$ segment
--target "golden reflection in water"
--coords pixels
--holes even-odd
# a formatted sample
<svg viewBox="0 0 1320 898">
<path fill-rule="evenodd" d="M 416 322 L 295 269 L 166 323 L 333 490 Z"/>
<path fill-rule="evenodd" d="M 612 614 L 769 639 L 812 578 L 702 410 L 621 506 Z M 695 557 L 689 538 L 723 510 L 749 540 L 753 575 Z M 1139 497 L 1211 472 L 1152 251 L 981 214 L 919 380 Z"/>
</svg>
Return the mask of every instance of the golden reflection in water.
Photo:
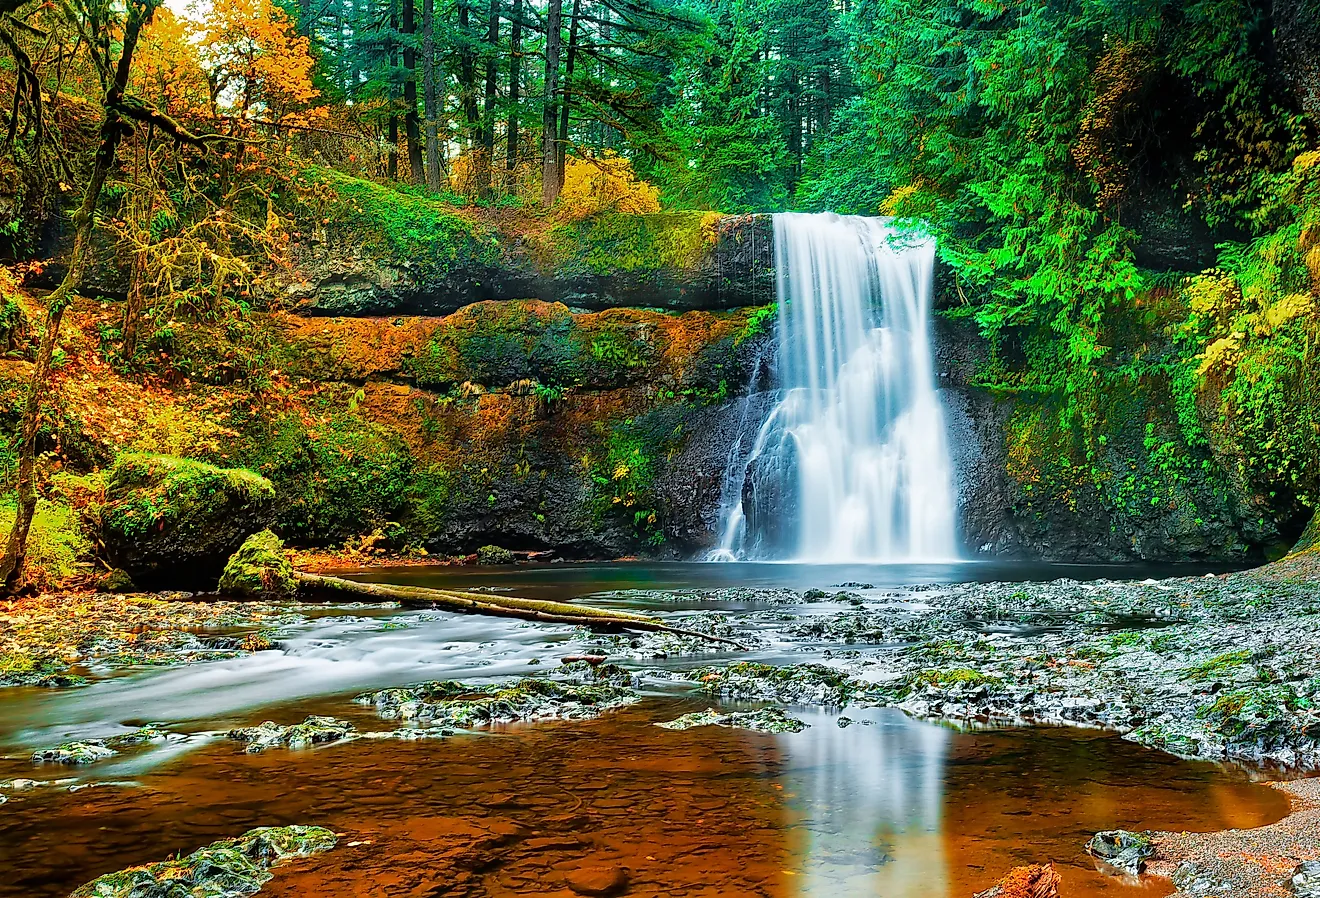
<svg viewBox="0 0 1320 898">
<path fill-rule="evenodd" d="M 475 898 L 540 895 L 569 898 L 574 875 L 626 870 L 629 896 L 685 896 L 960 898 L 984 888 L 1015 864 L 1053 860 L 1060 864 L 1068 898 L 1158 895 L 1102 877 L 1090 869 L 1080 847 L 1092 830 L 1107 827 L 1201 829 L 1259 825 L 1283 815 L 1286 803 L 1277 792 L 1235 780 L 1210 765 L 1186 764 L 1102 734 L 1056 729 L 964 733 L 908 720 L 897 712 L 849 713 L 874 720 L 839 729 L 832 714 L 802 714 L 813 725 L 801 734 L 774 736 L 711 727 L 676 733 L 650 725 L 693 709 L 691 701 L 651 701 L 596 721 L 512 727 L 492 734 L 413 743 L 366 741 L 295 754 L 279 751 L 251 757 L 220 741 L 141 776 L 139 786 L 25 793 L 0 809 L 0 896 L 59 896 L 101 873 L 183 852 L 261 824 L 322 823 L 343 834 L 339 847 L 327 855 L 295 863 L 263 889 L 262 896 L 455 896 Z"/>
</svg>

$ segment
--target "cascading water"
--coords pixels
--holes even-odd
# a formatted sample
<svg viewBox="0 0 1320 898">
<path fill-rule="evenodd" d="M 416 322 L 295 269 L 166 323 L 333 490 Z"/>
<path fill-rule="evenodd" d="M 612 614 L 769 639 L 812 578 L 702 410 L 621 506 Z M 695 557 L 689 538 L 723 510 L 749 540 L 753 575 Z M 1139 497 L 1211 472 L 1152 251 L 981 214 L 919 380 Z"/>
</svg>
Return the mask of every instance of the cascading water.
<svg viewBox="0 0 1320 898">
<path fill-rule="evenodd" d="M 779 304 L 779 370 L 785 394 L 762 426 L 740 472 L 730 472 L 717 559 L 789 558 L 812 562 L 892 562 L 946 560 L 957 557 L 954 490 L 942 409 L 935 390 L 929 328 L 935 246 L 932 240 L 896 230 L 886 218 L 788 213 L 774 215 L 776 297 Z"/>
</svg>

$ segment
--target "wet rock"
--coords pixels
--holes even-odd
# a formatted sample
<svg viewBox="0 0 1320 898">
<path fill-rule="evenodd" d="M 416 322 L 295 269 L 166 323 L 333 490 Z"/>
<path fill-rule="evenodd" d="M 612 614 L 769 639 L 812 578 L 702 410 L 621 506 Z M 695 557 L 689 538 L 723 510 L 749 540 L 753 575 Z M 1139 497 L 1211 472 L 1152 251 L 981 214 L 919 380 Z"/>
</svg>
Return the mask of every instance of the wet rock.
<svg viewBox="0 0 1320 898">
<path fill-rule="evenodd" d="M 171 735 L 155 727 L 149 726 L 128 733 L 104 739 L 94 739 L 70 741 L 55 747 L 36 750 L 31 757 L 32 763 L 50 763 L 68 765 L 79 765 L 90 764 L 116 756 L 122 749 L 165 740 Z"/>
<path fill-rule="evenodd" d="M 138 590 L 129 573 L 120 568 L 113 568 L 100 577 L 97 582 L 97 588 L 109 593 L 130 593 Z"/>
<path fill-rule="evenodd" d="M 1320 898 L 1320 860 L 1310 860 L 1299 864 L 1294 870 L 1287 883 L 1288 887 L 1297 898 Z"/>
<path fill-rule="evenodd" d="M 975 898 L 1059 898 L 1060 877 L 1051 864 L 1016 867 L 991 888 L 976 894 Z"/>
<path fill-rule="evenodd" d="M 297 589 L 292 563 L 285 551 L 282 540 L 268 528 L 248 537 L 226 563 L 219 581 L 219 591 L 223 594 L 240 598 L 286 599 L 292 597 Z"/>
<path fill-rule="evenodd" d="M 780 709 L 770 708 L 747 712 L 722 712 L 712 708 L 702 712 L 695 712 L 683 715 L 672 721 L 655 724 L 660 727 L 675 730 L 684 730 L 704 726 L 714 725 L 732 728 L 739 728 L 768 733 L 795 733 L 803 730 L 809 726 L 802 721 L 787 715 Z"/>
<path fill-rule="evenodd" d="M 233 729 L 227 735 L 228 739 L 244 743 L 246 753 L 259 753 L 271 748 L 283 747 L 295 750 L 355 738 L 358 734 L 353 724 L 330 717 L 312 715 L 300 724 L 281 726 L 268 720 L 257 726 Z"/>
<path fill-rule="evenodd" d="M 632 690 L 607 683 L 578 684 L 535 678 L 524 678 L 514 683 L 473 685 L 454 681 L 437 681 L 406 689 L 392 689 L 362 694 L 354 700 L 361 704 L 373 705 L 383 718 L 410 720 L 432 725 L 447 725 L 461 728 L 519 721 L 558 719 L 591 719 L 609 710 L 637 701 L 637 696 Z"/>
<path fill-rule="evenodd" d="M 863 690 L 863 685 L 842 671 L 822 664 L 801 664 L 777 666 L 751 662 L 736 662 L 723 668 L 705 667 L 689 672 L 687 678 L 699 683 L 705 693 L 739 701 L 773 701 L 793 705 L 816 705 L 830 707 L 842 707 Z"/>
<path fill-rule="evenodd" d="M 479 548 L 477 552 L 477 562 L 481 565 L 510 565 L 515 563 L 516 559 L 513 551 L 494 545 L 487 545 Z"/>
<path fill-rule="evenodd" d="M 563 663 L 555 672 L 556 676 L 575 683 L 603 683 L 623 687 L 635 686 L 636 678 L 629 670 L 612 663 L 603 663 L 580 660 Z"/>
<path fill-rule="evenodd" d="M 1147 859 L 1153 856 L 1155 852 L 1153 843 L 1149 835 L 1121 830 L 1097 832 L 1087 843 L 1086 851 L 1109 866 L 1128 874 L 1137 875 L 1143 871 Z"/>
<path fill-rule="evenodd" d="M 53 748 L 41 749 L 34 752 L 31 758 L 33 763 L 52 763 L 68 765 L 80 765 L 89 764 L 115 756 L 117 752 L 100 741 L 74 741 L 65 743 Z"/>
<path fill-rule="evenodd" d="M 605 898 L 623 893 L 627 889 L 629 878 L 626 870 L 618 866 L 610 865 L 593 865 L 580 867 L 569 871 L 564 875 L 565 884 L 576 894 L 596 898 Z"/>
<path fill-rule="evenodd" d="M 286 859 L 308 856 L 327 851 L 335 846 L 337 838 L 330 830 L 313 825 L 253 829 L 239 838 L 220 841 L 181 858 L 134 867 L 97 878 L 74 891 L 69 898 L 180 898 L 238 898 L 256 893 L 273 877 L 271 867 Z"/>
</svg>

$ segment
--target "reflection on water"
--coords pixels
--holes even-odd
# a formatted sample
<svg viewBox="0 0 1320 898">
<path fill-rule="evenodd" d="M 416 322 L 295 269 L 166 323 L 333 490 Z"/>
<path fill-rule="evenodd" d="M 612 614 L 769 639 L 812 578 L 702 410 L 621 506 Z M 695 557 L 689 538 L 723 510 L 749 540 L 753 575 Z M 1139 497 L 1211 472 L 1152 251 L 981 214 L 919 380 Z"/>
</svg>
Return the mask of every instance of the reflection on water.
<svg viewBox="0 0 1320 898">
<path fill-rule="evenodd" d="M 912 721 L 899 714 L 849 710 L 853 725 L 839 728 L 835 715 L 818 714 L 800 715 L 812 725 L 806 733 L 780 735 L 779 746 L 785 761 L 785 787 L 793 797 L 790 806 L 801 816 L 795 827 L 801 832 L 798 890 L 801 895 L 878 895 L 943 897 L 948 891 L 942 827 L 945 758 L 952 733 L 937 726 Z"/>
</svg>

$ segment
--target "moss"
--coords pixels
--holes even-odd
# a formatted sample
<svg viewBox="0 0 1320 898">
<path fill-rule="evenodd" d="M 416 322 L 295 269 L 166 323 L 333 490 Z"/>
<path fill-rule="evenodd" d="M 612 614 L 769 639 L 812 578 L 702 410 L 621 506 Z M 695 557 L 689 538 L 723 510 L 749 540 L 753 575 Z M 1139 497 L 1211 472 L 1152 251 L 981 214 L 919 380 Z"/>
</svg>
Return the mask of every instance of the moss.
<svg viewBox="0 0 1320 898">
<path fill-rule="evenodd" d="M 29 534 L 26 574 L 28 581 L 44 588 L 53 587 L 89 566 L 92 560 L 93 547 L 78 514 L 69 506 L 61 502 L 42 500 L 38 502 Z M 13 524 L 16 508 L 13 504 L 0 505 L 0 532 L 8 533 Z"/>
<path fill-rule="evenodd" d="M 942 688 L 958 687 L 997 686 L 1003 682 L 999 679 L 970 668 L 954 668 L 945 670 L 937 670 L 933 669 L 920 672 L 913 681 L 913 686 L 934 686 Z"/>
<path fill-rule="evenodd" d="M 212 509 L 218 503 L 263 503 L 273 498 L 274 490 L 269 480 L 247 469 L 225 469 L 201 462 L 168 456 L 131 453 L 119 457 L 109 472 L 107 482 L 107 507 L 104 514 L 104 523 L 120 535 L 132 536 L 190 521 L 196 514 Z"/>
<path fill-rule="evenodd" d="M 279 598 L 291 596 L 296 590 L 292 564 L 284 550 L 282 540 L 268 529 L 248 537 L 227 562 L 219 582 L 220 593 L 248 598 L 275 597 Z"/>
<path fill-rule="evenodd" d="M 69 898 L 174 898 L 185 895 L 201 898 L 238 898 L 256 893 L 272 878 L 271 867 L 283 860 L 326 852 L 337 844 L 337 836 L 321 826 L 295 826 L 255 828 L 236 839 L 222 840 L 181 858 L 139 866 L 100 877 L 76 889 Z"/>
<path fill-rule="evenodd" d="M 669 212 L 644 215 L 603 214 L 578 222 L 560 224 L 552 228 L 538 240 L 538 249 L 542 266 L 561 275 L 671 272 L 676 275 L 700 268 L 713 254 L 717 239 L 718 215 L 695 212 Z"/>
<path fill-rule="evenodd" d="M 477 553 L 478 563 L 482 565 L 506 565 L 513 564 L 516 560 L 514 555 L 510 550 L 494 545 L 489 545 L 479 548 Z"/>
<path fill-rule="evenodd" d="M 414 461 L 398 433 L 368 421 L 349 409 L 351 394 L 340 404 L 331 393 L 316 398 L 311 409 L 319 415 L 289 413 L 272 421 L 256 418 L 245 429 L 239 458 L 269 478 L 277 490 L 273 521 L 287 538 L 309 545 L 338 544 L 395 520 L 406 502 Z"/>
<path fill-rule="evenodd" d="M 1252 657 L 1252 652 L 1248 650 L 1239 650 L 1218 655 L 1190 668 L 1185 671 L 1185 675 L 1194 680 L 1204 680 L 1222 676 L 1248 663 Z"/>
<path fill-rule="evenodd" d="M 453 207 L 422 194 L 393 188 L 325 169 L 307 171 L 300 179 L 305 183 L 318 183 L 328 189 L 329 206 L 320 217 L 330 219 L 338 229 L 349 229 L 356 240 L 377 243 L 379 250 L 389 258 L 428 266 L 433 273 L 443 274 L 454 263 L 495 265 L 501 256 L 499 239 L 494 229 L 460 213 Z"/>
</svg>

